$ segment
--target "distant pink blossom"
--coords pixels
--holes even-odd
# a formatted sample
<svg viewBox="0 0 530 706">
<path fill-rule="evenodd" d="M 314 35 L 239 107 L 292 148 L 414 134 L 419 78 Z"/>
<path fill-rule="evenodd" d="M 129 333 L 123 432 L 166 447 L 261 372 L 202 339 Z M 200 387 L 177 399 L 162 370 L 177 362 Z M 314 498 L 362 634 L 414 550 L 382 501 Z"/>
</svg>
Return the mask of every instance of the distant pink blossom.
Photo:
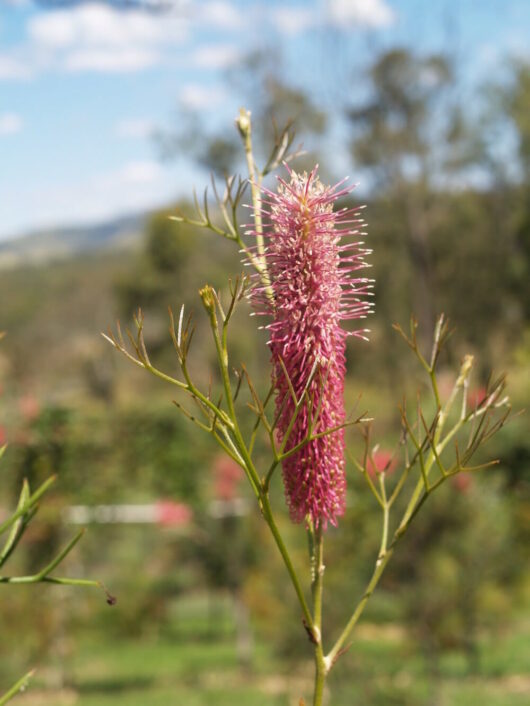
<svg viewBox="0 0 530 706">
<path fill-rule="evenodd" d="M 451 479 L 453 485 L 457 491 L 463 494 L 467 494 L 470 490 L 473 484 L 474 480 L 469 473 L 459 473 Z"/>
<path fill-rule="evenodd" d="M 186 504 L 167 500 L 156 502 L 156 521 L 160 524 L 166 526 L 178 526 L 180 527 L 189 525 L 193 518 L 193 513 L 190 507 Z"/>
<path fill-rule="evenodd" d="M 214 482 L 214 493 L 216 498 L 220 500 L 229 501 L 234 499 L 237 493 L 238 486 L 242 478 L 242 474 L 240 466 L 234 461 L 225 455 L 222 455 L 216 458 L 213 466 Z"/>
<path fill-rule="evenodd" d="M 486 399 L 488 395 L 488 390 L 484 386 L 480 386 L 469 390 L 468 395 L 468 404 L 470 408 L 474 409 L 480 406 Z"/>
<path fill-rule="evenodd" d="M 372 308 L 368 300 L 373 280 L 353 276 L 357 271 L 367 266 L 363 257 L 369 252 L 358 239 L 365 221 L 360 216 L 361 207 L 333 210 L 336 200 L 350 193 L 351 188 L 342 188 L 342 182 L 332 187 L 323 185 L 317 177 L 316 168 L 308 175 L 289 171 L 290 181 L 280 179 L 277 193 L 263 189 L 265 254 L 270 285 L 257 284 L 252 295 L 259 313 L 273 318 L 268 325 L 276 398 L 276 411 L 279 416 L 278 435 L 287 452 L 302 444 L 307 437 L 333 429 L 337 431 L 312 440 L 295 451 L 282 463 L 287 500 L 292 520 L 299 523 L 309 516 L 315 525 L 335 524 L 344 511 L 346 486 L 344 452 L 344 408 L 345 342 L 349 335 L 365 338 L 366 329 L 349 332 L 341 328 L 341 322 L 365 317 Z M 290 385 L 299 401 L 308 393 L 289 434 L 289 426 L 296 408 Z"/>
<path fill-rule="evenodd" d="M 19 403 L 19 408 L 22 415 L 27 421 L 33 421 L 39 415 L 40 411 L 40 405 L 38 400 L 33 394 L 27 394 L 20 398 Z"/>
<path fill-rule="evenodd" d="M 387 450 L 380 449 L 372 454 L 372 458 L 367 460 L 367 471 L 372 477 L 378 473 L 384 472 L 389 473 L 395 470 L 397 464 L 393 453 Z"/>
</svg>

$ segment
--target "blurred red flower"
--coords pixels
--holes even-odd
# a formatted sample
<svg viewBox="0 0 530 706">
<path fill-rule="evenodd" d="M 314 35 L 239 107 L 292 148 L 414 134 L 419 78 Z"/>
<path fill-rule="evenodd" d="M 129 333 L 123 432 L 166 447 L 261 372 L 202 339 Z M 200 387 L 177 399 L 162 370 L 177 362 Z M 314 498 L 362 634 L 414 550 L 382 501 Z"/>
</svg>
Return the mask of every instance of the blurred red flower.
<svg viewBox="0 0 530 706">
<path fill-rule="evenodd" d="M 193 517 L 193 513 L 191 509 L 187 504 L 164 500 L 156 503 L 156 517 L 157 523 L 166 526 L 185 526 L 190 524 Z"/>
<path fill-rule="evenodd" d="M 471 409 L 475 409 L 486 399 L 487 395 L 487 389 L 483 386 L 482 386 L 469 390 L 467 400 L 468 404 Z"/>
<path fill-rule="evenodd" d="M 455 475 L 451 480 L 454 487 L 457 491 L 463 494 L 468 493 L 471 488 L 473 484 L 473 479 L 469 473 L 460 473 Z"/>
<path fill-rule="evenodd" d="M 233 500 L 237 494 L 237 487 L 242 478 L 242 474 L 241 469 L 237 463 L 227 456 L 221 455 L 216 458 L 213 465 L 214 485 L 214 494 L 217 499 L 226 501 Z"/>
<path fill-rule="evenodd" d="M 397 465 L 397 461 L 394 457 L 393 453 L 387 450 L 379 449 L 367 460 L 367 470 L 370 475 L 373 476 L 378 472 L 384 472 L 388 473 L 394 471 Z"/>
<path fill-rule="evenodd" d="M 28 394 L 20 398 L 19 403 L 19 409 L 23 417 L 28 421 L 32 421 L 39 415 L 40 411 L 40 406 L 39 402 L 35 396 L 31 394 Z"/>
</svg>

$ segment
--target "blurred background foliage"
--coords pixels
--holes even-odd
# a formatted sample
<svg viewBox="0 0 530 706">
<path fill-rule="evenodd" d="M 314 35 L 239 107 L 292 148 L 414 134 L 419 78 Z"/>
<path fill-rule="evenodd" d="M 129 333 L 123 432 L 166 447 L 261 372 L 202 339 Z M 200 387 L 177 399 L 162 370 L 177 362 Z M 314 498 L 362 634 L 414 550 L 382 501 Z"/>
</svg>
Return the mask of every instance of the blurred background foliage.
<svg viewBox="0 0 530 706">
<path fill-rule="evenodd" d="M 127 323 L 138 305 L 146 315 L 146 342 L 162 369 L 176 369 L 168 333 L 167 306 L 199 309 L 196 291 L 206 281 L 220 288 L 242 269 L 238 253 L 220 237 L 168 219 L 176 207 L 189 212 L 191 203 L 178 203 L 144 217 L 142 242 L 121 252 L 95 250 L 81 256 L 2 270 L 0 278 L 0 328 L 9 332 L 0 349 L 1 398 L 0 441 L 10 441 L 0 481 L 2 506 L 12 506 L 23 477 L 35 485 L 56 472 L 59 477 L 52 498 L 25 544 L 26 569 L 57 549 L 66 534 L 69 505 L 177 501 L 190 507 L 193 520 L 177 525 L 94 524 L 69 562 L 77 574 L 100 576 L 119 598 L 117 609 L 109 611 L 96 593 L 3 588 L 0 619 L 3 634 L 16 634 L 16 643 L 1 641 L 0 680 L 5 683 L 27 663 L 40 665 L 36 693 L 42 704 L 231 704 L 294 704 L 307 685 L 306 643 L 281 564 L 257 514 L 245 512 L 251 498 L 212 445 L 172 407 L 172 391 L 121 361 L 97 335 L 118 317 Z M 430 337 L 435 314 L 443 310 L 457 329 L 445 352 L 441 388 L 465 351 L 477 354 L 473 395 L 479 399 L 491 369 L 507 370 L 514 408 L 523 408 L 530 392 L 529 262 L 530 246 L 530 66 L 512 62 L 504 85 L 482 87 L 485 109 L 482 119 L 469 121 L 464 104 L 452 97 L 454 67 L 447 56 L 419 56 L 398 46 L 376 56 L 365 77 L 364 100 L 342 102 L 348 133 L 344 147 L 373 185 L 366 202 L 376 299 L 370 344 L 349 343 L 347 401 L 350 406 L 362 392 L 361 406 L 376 418 L 375 432 L 389 450 L 400 435 L 396 405 L 404 392 L 414 397 L 419 380 L 411 356 L 390 326 L 416 313 L 425 341 Z M 331 680 L 333 704 L 457 705 L 481 702 L 486 706 L 529 703 L 529 626 L 530 440 L 527 417 L 521 416 L 504 429 L 487 450 L 502 463 L 476 477 L 460 477 L 434 497 L 399 550 L 367 612 L 356 639 Z M 328 532 L 326 608 L 329 632 L 337 630 L 364 585 L 378 547 L 379 515 L 368 490 L 350 467 L 348 512 L 338 529 Z M 333 172 L 332 157 L 318 149 L 330 117 L 315 98 L 286 83 L 280 67 L 252 54 L 243 69 L 227 79 L 251 84 L 258 151 L 264 154 L 276 120 L 279 125 L 292 117 L 301 136 L 316 148 L 297 162 L 304 167 L 318 158 L 324 175 Z M 196 160 L 219 176 L 242 166 L 235 133 L 212 134 L 191 117 L 189 126 L 160 129 L 155 146 L 167 159 L 187 145 Z M 231 333 L 234 366 L 245 361 L 261 388 L 268 357 L 264 335 L 240 312 Z M 205 323 L 198 314 L 192 366 L 205 382 L 217 373 Z M 305 566 L 304 536 L 283 514 L 281 520 L 300 566 Z M 509 166 L 497 151 L 494 135 L 509 129 L 516 145 Z M 349 441 L 354 452 L 362 447 L 354 431 Z M 282 488 L 276 483 L 276 506 L 283 507 Z"/>
</svg>

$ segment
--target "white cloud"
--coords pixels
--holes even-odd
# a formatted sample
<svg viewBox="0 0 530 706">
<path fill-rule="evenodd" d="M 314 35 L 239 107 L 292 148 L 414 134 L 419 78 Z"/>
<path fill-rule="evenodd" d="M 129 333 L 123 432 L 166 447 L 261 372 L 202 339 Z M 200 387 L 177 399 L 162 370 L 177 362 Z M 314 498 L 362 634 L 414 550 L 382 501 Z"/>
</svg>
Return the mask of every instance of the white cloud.
<svg viewBox="0 0 530 706">
<path fill-rule="evenodd" d="M 106 73 L 127 72 L 149 68 L 157 64 L 159 60 L 159 53 L 148 50 L 119 48 L 121 49 L 89 49 L 78 51 L 74 51 L 66 57 L 63 66 L 68 72 L 93 71 Z"/>
<path fill-rule="evenodd" d="M 179 91 L 179 99 L 181 104 L 186 108 L 193 110 L 201 110 L 222 103 L 227 97 L 226 92 L 218 86 L 213 87 L 196 84 L 187 84 Z"/>
<path fill-rule="evenodd" d="M 237 30 L 242 29 L 245 25 L 245 16 L 241 10 L 236 8 L 233 4 L 224 0 L 209 0 L 205 2 L 197 2 L 194 7 L 193 18 L 200 24 L 211 24 L 221 29 L 230 30 Z"/>
<path fill-rule="evenodd" d="M 12 113 L 5 113 L 0 115 L 0 136 L 4 136 L 11 135 L 17 133 L 21 130 L 23 125 L 22 120 L 18 114 Z"/>
<path fill-rule="evenodd" d="M 201 68 L 216 69 L 225 69 L 230 67 L 237 63 L 241 57 L 240 51 L 234 45 L 219 44 L 214 45 L 206 45 L 196 50 L 192 55 L 191 60 L 194 65 Z"/>
<path fill-rule="evenodd" d="M 332 23 L 338 26 L 348 25 L 361 27 L 378 28 L 389 26 L 395 21 L 395 13 L 385 0 L 329 0 L 328 5 L 329 18 Z"/>
<path fill-rule="evenodd" d="M 172 62 L 171 52 L 187 38 L 192 28 L 202 34 L 204 27 L 216 28 L 225 36 L 229 31 L 242 31 L 248 22 L 248 14 L 227 0 L 151 0 L 154 6 L 165 10 L 160 12 L 148 12 L 143 9 L 119 9 L 101 0 L 90 1 L 29 15 L 26 26 L 27 40 L 0 55 L 0 80 L 28 78 L 47 71 L 85 72 L 89 71 L 113 73 L 133 72 Z M 222 69 L 232 65 L 240 56 L 233 46 L 220 45 L 198 48 L 192 60 L 197 67 Z"/>
<path fill-rule="evenodd" d="M 147 13 L 140 10 L 119 10 L 99 2 L 92 2 L 39 14 L 30 18 L 27 25 L 27 32 L 36 69 L 51 68 L 69 71 L 129 72 L 149 68 L 161 62 L 164 51 L 182 42 L 187 35 L 188 23 L 181 15 L 171 11 L 163 14 Z"/>
<path fill-rule="evenodd" d="M 156 182 L 162 175 L 163 171 L 161 166 L 158 162 L 152 161 L 138 161 L 132 162 L 125 165 L 119 170 L 105 178 L 114 184 L 118 183 L 129 184 L 143 184 Z"/>
<path fill-rule="evenodd" d="M 150 14 L 137 10 L 119 11 L 107 5 L 94 2 L 75 6 L 71 9 L 55 11 L 35 16 L 28 22 L 28 35 L 42 45 L 57 48 L 86 46 L 99 47 L 123 47 L 152 45 L 182 39 L 184 34 L 184 22 L 179 16 L 172 14 L 162 15 Z"/>
<path fill-rule="evenodd" d="M 324 22 L 338 28 L 378 28 L 385 27 L 393 23 L 395 19 L 395 13 L 385 0 L 327 0 L 324 5 Z M 315 8 L 285 5 L 271 10 L 270 17 L 275 28 L 281 33 L 288 36 L 294 36 L 321 25 L 321 18 Z"/>
<path fill-rule="evenodd" d="M 0 55 L 0 80 L 15 80 L 26 79 L 30 77 L 32 72 L 28 65 L 15 57 L 15 56 L 4 55 Z"/>
<path fill-rule="evenodd" d="M 152 120 L 144 118 L 133 118 L 120 121 L 116 126 L 116 132 L 117 136 L 122 138 L 143 139 L 149 138 L 155 128 L 154 122 Z"/>
<path fill-rule="evenodd" d="M 77 11 L 61 10 L 37 16 L 31 19 L 28 24 L 28 33 L 31 40 L 40 44 L 54 48 L 66 47 L 75 42 L 77 31 L 78 20 Z"/>
<path fill-rule="evenodd" d="M 279 7 L 272 11 L 271 16 L 273 23 L 278 31 L 286 35 L 292 36 L 305 31 L 315 25 L 317 20 L 315 11 L 309 8 L 297 7 Z"/>
</svg>

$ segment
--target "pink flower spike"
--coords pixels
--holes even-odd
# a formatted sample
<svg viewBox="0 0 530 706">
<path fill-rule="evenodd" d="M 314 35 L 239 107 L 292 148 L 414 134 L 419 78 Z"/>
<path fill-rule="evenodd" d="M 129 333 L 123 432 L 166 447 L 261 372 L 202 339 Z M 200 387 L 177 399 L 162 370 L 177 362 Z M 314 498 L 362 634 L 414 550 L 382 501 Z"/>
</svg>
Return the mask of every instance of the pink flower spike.
<svg viewBox="0 0 530 706">
<path fill-rule="evenodd" d="M 309 516 L 316 527 L 337 524 L 338 517 L 344 513 L 346 488 L 344 428 L 345 414 L 343 397 L 344 387 L 346 338 L 352 334 L 362 338 L 367 330 L 348 332 L 341 327 L 341 321 L 362 318 L 372 311 L 372 303 L 358 298 L 369 296 L 370 279 L 353 277 L 352 272 L 367 266 L 363 259 L 366 251 L 360 242 L 339 243 L 345 238 L 356 238 L 358 221 L 351 218 L 359 209 L 332 210 L 336 200 L 352 190 L 342 186 L 343 182 L 331 187 L 322 185 L 314 168 L 309 175 L 289 171 L 289 182 L 280 179 L 277 193 L 265 189 L 267 210 L 263 212 L 265 228 L 263 233 L 266 244 L 265 258 L 271 287 L 265 287 L 258 278 L 251 295 L 254 305 L 273 320 L 268 325 L 275 388 L 279 443 L 284 445 L 284 453 L 292 452 L 282 463 L 287 502 L 292 520 L 299 523 Z M 304 444 L 309 436 L 319 436 Z"/>
</svg>

